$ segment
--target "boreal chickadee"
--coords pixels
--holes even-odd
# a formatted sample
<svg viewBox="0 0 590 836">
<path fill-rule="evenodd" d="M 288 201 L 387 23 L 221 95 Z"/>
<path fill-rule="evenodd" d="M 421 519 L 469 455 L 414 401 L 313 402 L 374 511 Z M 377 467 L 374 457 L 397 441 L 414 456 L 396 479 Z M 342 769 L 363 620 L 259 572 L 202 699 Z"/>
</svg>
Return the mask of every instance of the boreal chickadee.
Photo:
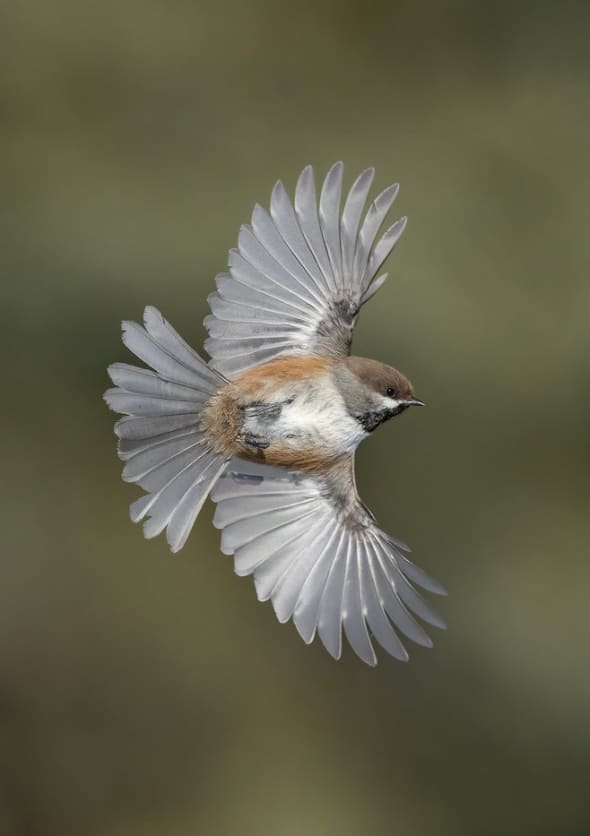
<svg viewBox="0 0 590 836">
<path fill-rule="evenodd" d="M 409 657 L 398 633 L 425 647 L 433 643 L 416 617 L 438 628 L 445 625 L 417 592 L 415 586 L 443 595 L 445 590 L 407 558 L 408 547 L 382 531 L 356 492 L 353 457 L 358 444 L 384 422 L 421 402 L 403 373 L 375 360 L 349 356 L 352 334 L 361 306 L 381 287 L 387 275 L 378 272 L 405 229 L 405 217 L 377 235 L 398 192 L 397 184 L 379 193 L 360 222 L 375 172 L 367 168 L 353 182 L 340 213 L 343 165 L 336 162 L 324 180 L 318 204 L 310 165 L 299 176 L 293 204 L 280 180 L 272 191 L 269 213 L 257 204 L 249 226 L 241 227 L 237 249 L 230 250 L 228 271 L 216 277 L 217 290 L 208 299 L 212 313 L 206 317 L 208 363 L 202 359 L 152 306 L 145 309 L 143 323 L 123 322 L 123 342 L 149 369 L 118 363 L 108 369 L 115 387 L 104 393 L 109 407 L 125 416 L 115 424 L 124 480 L 139 484 L 146 493 L 129 506 L 132 521 L 143 521 L 146 538 L 164 531 L 173 552 L 182 548 L 208 495 L 217 503 L 214 522 L 222 531 L 222 552 L 234 555 L 237 575 L 253 574 L 258 599 L 271 600 L 280 622 L 291 620 L 308 644 L 317 635 L 334 658 L 341 657 L 342 631 L 359 657 L 372 666 L 377 663 L 372 637 L 393 656 L 404 661 Z"/>
</svg>

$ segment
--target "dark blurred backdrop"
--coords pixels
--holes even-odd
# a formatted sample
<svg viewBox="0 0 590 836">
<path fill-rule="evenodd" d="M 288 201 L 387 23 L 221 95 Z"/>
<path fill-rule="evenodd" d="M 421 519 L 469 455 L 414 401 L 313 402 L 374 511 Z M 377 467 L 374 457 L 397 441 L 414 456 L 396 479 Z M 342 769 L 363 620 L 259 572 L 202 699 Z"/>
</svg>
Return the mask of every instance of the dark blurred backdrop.
<svg viewBox="0 0 590 836">
<path fill-rule="evenodd" d="M 1 316 L 3 341 L 3 543 L 0 580 L 0 834 L 20 836 L 182 836 L 186 834 L 470 836 L 582 836 L 590 832 L 588 471 L 589 363 L 588 153 L 590 128 L 590 5 L 581 2 L 329 0 L 292 3 L 137 0 L 16 0 L 0 9 Z M 409 214 L 409 229 L 389 265 L 391 281 L 361 316 L 354 353 L 381 358 L 406 370 L 429 407 L 382 429 L 361 449 L 358 461 L 361 492 L 384 527 L 412 543 L 415 559 L 451 591 L 440 607 L 450 626 L 429 652 L 416 648 L 408 666 L 382 656 L 377 670 L 367 669 L 349 652 L 336 664 L 319 645 L 304 646 L 291 625 L 279 626 L 269 605 L 257 604 L 251 580 L 235 577 L 230 559 L 221 556 L 208 505 L 181 555 L 171 558 L 162 537 L 147 543 L 126 516 L 137 491 L 121 482 L 110 415 L 101 400 L 108 362 L 130 359 L 120 342 L 119 323 L 154 303 L 198 349 L 203 342 L 207 295 L 255 201 L 265 203 L 278 176 L 292 189 L 299 170 L 310 161 L 321 175 L 335 159 L 344 159 L 348 183 L 366 165 L 376 165 L 378 187 L 400 180 L 399 214 Z"/>
</svg>

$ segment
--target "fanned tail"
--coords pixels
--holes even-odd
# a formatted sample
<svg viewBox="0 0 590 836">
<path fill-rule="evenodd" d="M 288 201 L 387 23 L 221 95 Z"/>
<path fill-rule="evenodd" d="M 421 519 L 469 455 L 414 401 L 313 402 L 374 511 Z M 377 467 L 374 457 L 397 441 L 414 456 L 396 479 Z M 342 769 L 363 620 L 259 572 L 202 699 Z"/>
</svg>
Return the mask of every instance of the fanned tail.
<svg viewBox="0 0 590 836">
<path fill-rule="evenodd" d="M 148 306 L 144 312 L 144 326 L 134 322 L 123 322 L 123 343 L 152 370 L 121 363 L 112 364 L 107 371 L 115 387 L 105 391 L 104 399 L 111 409 L 124 415 L 115 425 L 119 456 L 125 463 L 122 476 L 125 481 L 139 484 L 147 493 L 130 505 L 130 515 L 133 522 L 144 521 L 144 535 L 150 539 L 166 529 L 167 540 L 174 553 L 184 545 L 199 512 L 216 481 L 226 468 L 229 459 L 211 448 L 201 427 L 200 414 L 209 399 L 227 381 L 216 372 L 184 341 L 154 307 Z"/>
</svg>

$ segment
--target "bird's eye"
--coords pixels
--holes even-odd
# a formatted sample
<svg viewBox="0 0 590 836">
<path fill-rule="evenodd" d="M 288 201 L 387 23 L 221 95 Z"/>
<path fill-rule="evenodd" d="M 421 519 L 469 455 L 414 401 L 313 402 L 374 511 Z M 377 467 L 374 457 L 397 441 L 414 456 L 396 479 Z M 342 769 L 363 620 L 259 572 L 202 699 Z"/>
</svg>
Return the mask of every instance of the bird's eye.
<svg viewBox="0 0 590 836">
<path fill-rule="evenodd" d="M 388 387 L 386 392 L 387 396 L 393 398 L 396 396 L 396 392 L 394 388 L 392 387 Z"/>
</svg>

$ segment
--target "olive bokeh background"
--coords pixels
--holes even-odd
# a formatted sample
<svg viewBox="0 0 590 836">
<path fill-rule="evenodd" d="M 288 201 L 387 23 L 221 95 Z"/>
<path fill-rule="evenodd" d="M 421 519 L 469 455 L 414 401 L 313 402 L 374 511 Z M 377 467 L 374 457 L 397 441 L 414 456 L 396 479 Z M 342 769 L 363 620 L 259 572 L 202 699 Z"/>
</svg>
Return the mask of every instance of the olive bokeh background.
<svg viewBox="0 0 590 836">
<path fill-rule="evenodd" d="M 590 134 L 590 6 L 584 3 L 349 0 L 278 2 L 21 0 L 0 10 L 1 315 L 3 340 L 3 543 L 0 577 L 0 832 L 9 836 L 176 836 L 188 834 L 473 836 L 582 836 L 590 831 L 590 753 L 588 435 L 589 414 L 588 153 Z M 321 176 L 335 159 L 345 160 L 347 183 L 366 165 L 376 165 L 378 188 L 400 180 L 399 213 L 409 215 L 409 228 L 389 264 L 390 281 L 362 314 L 353 350 L 395 364 L 409 375 L 429 408 L 408 413 L 372 436 L 357 455 L 361 493 L 384 527 L 413 544 L 415 561 L 448 587 L 450 596 L 435 603 L 450 625 L 429 651 L 415 648 L 408 666 L 386 658 L 372 671 L 349 652 L 336 664 L 317 643 L 306 648 L 291 625 L 279 626 L 269 605 L 257 604 L 251 580 L 237 578 L 219 548 L 207 504 L 185 549 L 172 559 L 162 537 L 148 543 L 126 517 L 136 489 L 121 482 L 110 416 L 101 399 L 109 361 L 130 359 L 120 342 L 119 323 L 155 303 L 196 348 L 202 347 L 206 297 L 255 201 L 265 204 L 278 176 L 292 189 L 299 170 L 310 161 Z"/>
</svg>

